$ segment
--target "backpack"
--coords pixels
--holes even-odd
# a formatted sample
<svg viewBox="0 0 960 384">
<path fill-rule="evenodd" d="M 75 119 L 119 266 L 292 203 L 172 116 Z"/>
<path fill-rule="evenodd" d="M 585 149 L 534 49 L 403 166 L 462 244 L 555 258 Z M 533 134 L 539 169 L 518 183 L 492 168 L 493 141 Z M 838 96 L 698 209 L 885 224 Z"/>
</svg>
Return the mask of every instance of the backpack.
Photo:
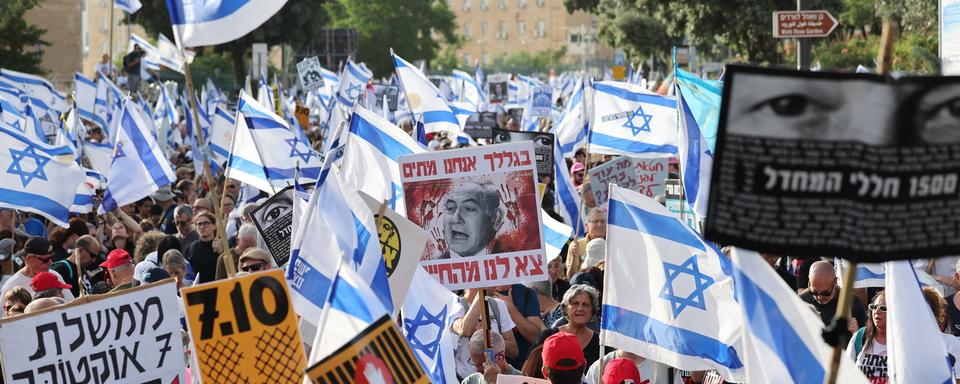
<svg viewBox="0 0 960 384">
<path fill-rule="evenodd" d="M 859 355 L 862 350 L 864 346 L 865 336 L 865 327 L 862 327 L 856 331 L 854 335 L 854 350 L 856 351 L 855 356 L 859 356 Z"/>
</svg>

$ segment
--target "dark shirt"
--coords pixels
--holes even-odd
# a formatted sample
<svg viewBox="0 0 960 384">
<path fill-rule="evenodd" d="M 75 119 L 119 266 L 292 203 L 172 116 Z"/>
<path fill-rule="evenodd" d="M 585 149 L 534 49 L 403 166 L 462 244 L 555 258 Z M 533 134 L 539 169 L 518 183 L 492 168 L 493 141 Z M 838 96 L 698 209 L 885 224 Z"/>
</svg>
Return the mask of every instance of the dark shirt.
<svg viewBox="0 0 960 384">
<path fill-rule="evenodd" d="M 594 331 L 590 341 L 587 345 L 582 348 L 586 362 L 586 367 L 588 367 L 598 360 L 600 356 L 599 332 Z M 561 331 L 558 329 L 560 328 L 554 327 L 552 328 L 548 328 L 542 332 L 540 336 L 538 336 L 538 340 L 544 340 L 548 337 Z"/>
<path fill-rule="evenodd" d="M 53 250 L 52 256 L 52 260 L 55 262 L 67 259 L 70 255 L 70 254 L 67 250 L 62 247 L 59 247 L 55 246 Z"/>
<path fill-rule="evenodd" d="M 552 296 L 557 302 L 562 302 L 563 296 L 567 290 L 572 286 L 567 280 L 562 279 L 558 279 L 551 284 L 552 288 Z"/>
<path fill-rule="evenodd" d="M 176 226 L 174 215 L 174 211 L 176 207 L 176 204 L 172 204 L 170 207 L 165 210 L 161 218 L 159 225 L 161 231 L 169 235 L 174 235 L 178 233 Z"/>
<path fill-rule="evenodd" d="M 520 284 L 513 284 L 510 289 L 513 303 L 525 318 L 534 317 L 540 317 L 539 302 L 535 291 Z M 527 340 L 522 336 L 517 328 L 514 328 L 514 334 L 518 347 L 519 353 L 517 359 L 507 359 L 511 366 L 522 366 L 526 360 L 532 346 L 531 342 Z M 506 294 L 506 292 L 501 292 L 501 294 Z"/>
<path fill-rule="evenodd" d="M 76 298 L 80 297 L 79 275 L 76 264 L 68 260 L 63 260 L 52 263 L 49 269 L 55 271 L 64 279 L 62 280 L 73 287 L 70 290 L 74 297 Z M 91 287 L 87 287 L 88 292 Z"/>
<path fill-rule="evenodd" d="M 781 265 L 775 269 L 776 273 L 780 276 L 794 292 L 796 292 L 797 288 L 797 278 L 793 274 L 788 271 L 786 267 Z"/>
<path fill-rule="evenodd" d="M 947 307 L 948 322 L 947 323 L 948 331 L 955 336 L 960 337 L 960 310 L 955 306 L 954 301 L 955 294 L 946 297 Z"/>
<path fill-rule="evenodd" d="M 837 293 L 828 303 L 822 304 L 816 301 L 809 290 L 803 292 L 799 295 L 803 301 L 813 305 L 819 312 L 821 319 L 826 326 L 831 323 L 836 311 L 839 299 L 839 287 L 836 288 Z M 857 321 L 859 326 L 864 326 L 867 319 L 866 311 L 859 299 L 854 294 L 853 298 L 852 315 Z"/>
<path fill-rule="evenodd" d="M 187 247 L 184 255 L 188 260 L 193 270 L 199 277 L 198 283 L 203 283 L 215 281 L 216 265 L 219 255 L 214 252 L 211 241 L 196 240 Z"/>
<path fill-rule="evenodd" d="M 193 230 L 184 237 L 182 237 L 178 234 L 176 235 L 181 244 L 180 252 L 185 253 L 187 248 L 193 243 L 199 239 L 199 236 L 195 229 Z"/>
<path fill-rule="evenodd" d="M 139 77 L 140 72 L 142 53 L 135 51 L 131 52 L 124 57 L 124 67 L 125 73 L 134 75 Z"/>
</svg>

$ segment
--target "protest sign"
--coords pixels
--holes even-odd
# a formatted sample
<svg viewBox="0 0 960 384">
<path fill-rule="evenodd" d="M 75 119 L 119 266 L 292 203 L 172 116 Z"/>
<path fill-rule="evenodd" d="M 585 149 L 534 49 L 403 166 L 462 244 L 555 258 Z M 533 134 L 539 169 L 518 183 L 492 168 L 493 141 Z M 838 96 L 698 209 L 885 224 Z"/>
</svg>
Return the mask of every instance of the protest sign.
<svg viewBox="0 0 960 384">
<path fill-rule="evenodd" d="M 498 127 L 496 112 L 478 112 L 469 116 L 465 124 L 464 132 L 475 139 L 486 138 L 492 138 L 493 134 L 493 129 Z"/>
<path fill-rule="evenodd" d="M 532 108 L 531 115 L 538 117 L 549 117 L 552 106 L 552 87 L 548 86 L 540 86 L 534 88 L 532 94 L 533 99 L 532 102 Z"/>
<path fill-rule="evenodd" d="M 960 163 L 960 135 L 954 95 L 960 90 L 960 77 L 905 77 L 893 78 L 870 74 L 806 72 L 727 66 L 705 230 L 707 238 L 717 242 L 770 253 L 803 256 L 833 255 L 862 262 L 933 257 L 960 253 L 960 204 L 956 203 Z"/>
<path fill-rule="evenodd" d="M 38 312 L 0 320 L 0 353 L 3 369 L 3 381 L 7 383 L 165 383 L 185 382 L 185 357 L 180 325 L 175 281 L 168 280 L 100 296 L 86 296 L 64 305 Z"/>
<path fill-rule="evenodd" d="M 516 375 L 512 375 L 498 374 L 496 384 L 551 384 L 548 380 L 541 379 L 525 376 Z"/>
<path fill-rule="evenodd" d="M 498 104 L 507 102 L 508 98 L 508 89 L 509 75 L 505 74 L 492 74 L 487 77 L 489 104 Z"/>
<path fill-rule="evenodd" d="M 687 202 L 685 198 L 684 191 L 680 179 L 667 179 L 665 182 L 665 206 L 667 210 L 674 214 L 676 218 L 692 227 L 699 232 L 701 231 L 701 225 L 696 215 Z"/>
<path fill-rule="evenodd" d="M 547 177 L 552 178 L 554 168 L 553 151 L 554 135 L 550 133 L 530 132 L 522 132 L 499 129 L 494 129 L 493 134 L 493 143 L 497 143 L 516 142 L 528 140 L 533 142 L 535 156 L 537 167 L 538 180 L 545 182 Z"/>
<path fill-rule="evenodd" d="M 523 114 L 524 108 L 510 108 L 508 111 L 509 117 L 513 119 L 520 127 L 523 127 Z"/>
<path fill-rule="evenodd" d="M 635 191 L 650 197 L 654 197 L 664 192 L 664 183 L 668 176 L 668 158 L 633 158 L 625 156 L 621 156 L 601 165 L 592 167 L 588 172 L 592 191 L 598 205 L 602 205 L 607 202 L 608 185 L 612 183 L 624 188 Z"/>
<path fill-rule="evenodd" d="M 429 377 L 424 373 L 407 343 L 391 320 L 389 316 L 383 316 L 329 356 L 318 362 L 306 370 L 306 375 L 312 383 L 324 384 L 345 383 L 398 383 L 423 384 L 430 383 Z"/>
<path fill-rule="evenodd" d="M 386 95 L 387 99 L 387 106 L 390 111 L 396 111 L 397 107 L 399 91 L 399 87 L 390 85 L 374 84 L 374 91 L 377 101 L 377 107 L 383 110 L 383 96 Z"/>
<path fill-rule="evenodd" d="M 296 190 L 293 186 L 282 189 L 252 211 L 250 216 L 260 235 L 278 266 L 283 266 L 289 260 L 292 232 L 293 214 L 293 206 Z"/>
<path fill-rule="evenodd" d="M 323 87 L 324 83 L 321 66 L 318 57 L 314 56 L 314 57 L 307 58 L 297 63 L 298 79 L 299 77 L 300 84 L 304 91 L 311 91 Z"/>
<path fill-rule="evenodd" d="M 276 269 L 181 289 L 187 320 L 202 383 L 284 382 L 298 382 L 302 377 L 306 362 L 300 335 L 288 288 L 282 270 Z"/>
<path fill-rule="evenodd" d="M 389 208 L 385 208 L 381 219 L 380 212 L 382 203 L 363 193 L 359 192 L 364 201 L 374 214 L 378 227 L 378 235 L 384 260 L 394 308 L 401 308 L 420 258 L 426 245 L 427 235 L 423 229 Z"/>
<path fill-rule="evenodd" d="M 540 222 L 540 211 L 536 192 L 535 157 L 532 142 L 519 142 L 401 156 L 399 160 L 408 218 L 428 232 L 427 251 L 421 265 L 449 289 L 485 287 L 546 279 L 545 259 Z"/>
<path fill-rule="evenodd" d="M 309 129 L 310 125 L 309 124 L 309 116 L 310 112 L 309 108 L 308 108 L 297 102 L 295 106 L 295 116 L 298 122 L 303 129 Z"/>
</svg>

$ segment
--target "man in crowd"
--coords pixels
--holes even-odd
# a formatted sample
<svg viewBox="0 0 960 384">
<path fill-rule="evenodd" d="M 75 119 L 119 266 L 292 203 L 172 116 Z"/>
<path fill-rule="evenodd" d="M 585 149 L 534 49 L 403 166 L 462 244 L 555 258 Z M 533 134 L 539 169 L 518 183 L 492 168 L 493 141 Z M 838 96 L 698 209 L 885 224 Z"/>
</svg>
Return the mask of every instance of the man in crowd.
<svg viewBox="0 0 960 384">
<path fill-rule="evenodd" d="M 113 287 L 109 292 L 115 292 L 134 287 L 138 284 L 134 277 L 135 267 L 132 261 L 131 255 L 123 249 L 116 249 L 108 253 L 107 260 L 100 264 L 101 268 L 106 268 Z"/>
<path fill-rule="evenodd" d="M 496 240 L 496 235 L 503 223 L 503 212 L 500 206 L 500 198 L 495 186 L 489 182 L 465 182 L 456 186 L 445 196 L 444 201 L 443 231 L 447 249 L 442 258 L 459 257 L 491 254 L 504 252 Z"/>
<path fill-rule="evenodd" d="M 115 66 L 110 62 L 110 58 L 109 54 L 103 54 L 100 61 L 96 64 L 95 69 L 95 81 L 102 77 L 113 80 L 116 70 Z"/>
<path fill-rule="evenodd" d="M 476 368 L 476 372 L 468 376 L 462 380 L 461 384 L 493 384 L 497 383 L 497 378 L 499 374 L 510 375 L 521 375 L 520 371 L 516 369 L 508 363 L 504 353 L 505 349 L 504 339 L 501 335 L 495 332 L 490 333 L 490 346 L 494 356 L 488 356 L 485 346 L 483 330 L 476 330 L 470 338 L 469 343 L 470 360 Z"/>
<path fill-rule="evenodd" d="M 955 293 L 946 297 L 945 296 L 947 314 L 948 319 L 947 328 L 944 332 L 953 334 L 955 336 L 960 336 L 960 293 Z M 959 259 L 955 265 L 955 271 L 954 275 L 955 285 L 960 286 L 960 261 Z"/>
<path fill-rule="evenodd" d="M 0 291 L 0 297 L 14 287 L 23 287 L 28 290 L 32 296 L 35 292 L 29 282 L 40 272 L 47 272 L 52 262 L 52 246 L 47 239 L 40 237 L 32 237 L 26 243 L 23 251 L 25 254 L 24 259 L 25 265 L 8 279 Z M 64 293 L 64 297 L 69 301 L 74 299 L 73 294 L 68 291 Z M 51 272 L 57 277 L 59 281 L 63 281 L 62 277 L 56 272 Z"/>
<path fill-rule="evenodd" d="M 497 287 L 495 295 L 505 303 L 510 317 L 516 326 L 513 331 L 518 347 L 518 356 L 507 360 L 509 364 L 515 366 L 522 366 L 528 356 L 532 345 L 544 328 L 544 323 L 540 316 L 540 306 L 536 291 L 521 284 L 515 284 Z"/>
<path fill-rule="evenodd" d="M 580 384 L 586 367 L 586 361 L 580 343 L 575 335 L 563 332 L 559 332 L 545 339 L 541 355 L 543 364 L 542 371 L 544 377 L 548 379 L 551 384 Z"/>
<path fill-rule="evenodd" d="M 165 187 L 161 188 L 151 195 L 154 202 L 164 210 L 159 223 L 159 229 L 166 234 L 174 234 L 178 233 L 175 221 L 174 211 L 176 206 L 173 200 L 175 196 L 168 185 Z"/>
<path fill-rule="evenodd" d="M 811 264 L 809 274 L 810 287 L 800 293 L 801 299 L 814 306 L 819 313 L 824 324 L 830 324 L 836 312 L 839 299 L 840 288 L 837 284 L 837 278 L 832 264 L 826 261 L 817 261 Z M 866 316 L 863 305 L 857 297 L 853 296 L 852 316 L 849 320 L 848 328 L 855 333 L 861 324 L 865 324 Z"/>
<path fill-rule="evenodd" d="M 59 277 L 48 271 L 39 273 L 31 279 L 30 286 L 34 290 L 33 299 L 46 298 L 64 298 L 64 292 L 70 290 L 74 287 L 61 281 L 57 278 Z"/>
<path fill-rule="evenodd" d="M 193 224 L 194 212 L 192 208 L 188 205 L 178 205 L 174 211 L 175 222 L 177 231 L 176 237 L 180 240 L 181 247 L 181 251 L 185 253 L 188 246 L 198 239 L 198 233 L 194 228 Z"/>
<path fill-rule="evenodd" d="M 251 224 L 245 224 L 240 227 L 237 237 L 236 245 L 225 252 L 221 253 L 217 260 L 216 269 L 216 279 L 223 279 L 233 277 L 239 270 L 240 258 L 246 250 L 257 245 L 258 234 L 255 226 Z"/>
<path fill-rule="evenodd" d="M 459 346 L 455 353 L 456 359 L 456 370 L 459 377 L 464 378 L 475 372 L 475 365 L 469 360 L 470 355 L 468 346 L 469 340 L 480 326 L 483 305 L 481 301 L 484 296 L 481 289 L 467 289 L 460 303 L 465 307 L 465 314 L 455 319 L 452 324 L 451 329 L 454 333 L 460 336 Z M 486 298 L 489 323 L 489 329 L 493 330 L 492 333 L 499 333 L 504 341 L 504 353 L 507 358 L 515 358 L 519 355 L 517 343 L 513 331 L 516 326 L 508 314 L 508 310 L 504 301 L 496 297 L 488 295 Z"/>
<path fill-rule="evenodd" d="M 101 251 L 101 247 L 94 237 L 90 235 L 84 235 L 77 239 L 71 256 L 67 259 L 56 262 L 51 265 L 50 270 L 57 272 L 66 281 L 72 286 L 71 293 L 76 297 L 80 297 L 81 283 L 85 289 L 88 293 L 96 281 L 81 281 L 81 276 L 83 276 L 87 267 L 93 263 Z"/>
<path fill-rule="evenodd" d="M 606 233 L 607 215 L 605 211 L 599 208 L 592 208 L 589 212 L 584 223 L 587 233 L 585 238 L 578 239 L 571 243 L 568 248 L 566 260 L 567 268 L 567 276 L 573 276 L 580 270 L 586 250 L 586 246 L 590 240 L 597 239 L 605 239 Z"/>
<path fill-rule="evenodd" d="M 248 273 L 253 273 L 270 269 L 272 268 L 271 257 L 265 250 L 257 248 L 248 248 L 239 258 L 239 272 Z"/>
<path fill-rule="evenodd" d="M 141 60 L 146 54 L 145 52 L 139 44 L 135 44 L 133 50 L 124 57 L 124 70 L 127 77 L 127 87 L 131 94 L 139 94 L 141 67 Z"/>
</svg>

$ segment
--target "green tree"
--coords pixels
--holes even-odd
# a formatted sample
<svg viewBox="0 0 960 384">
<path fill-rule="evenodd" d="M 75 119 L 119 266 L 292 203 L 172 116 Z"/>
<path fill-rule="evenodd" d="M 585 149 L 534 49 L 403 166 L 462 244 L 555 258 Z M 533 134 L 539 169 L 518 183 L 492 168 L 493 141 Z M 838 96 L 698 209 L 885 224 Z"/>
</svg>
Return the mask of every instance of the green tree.
<svg viewBox="0 0 960 384">
<path fill-rule="evenodd" d="M 304 45 L 320 37 L 326 22 L 326 14 L 323 9 L 323 2 L 314 0 L 289 0 L 280 11 L 255 30 L 238 39 L 212 47 L 215 53 L 229 53 L 237 84 L 242 84 L 247 73 L 246 66 L 247 55 L 253 43 L 266 43 L 271 45 L 288 44 L 295 50 L 302 49 Z M 142 1 L 143 7 L 131 17 L 130 22 L 143 26 L 149 34 L 162 33 L 173 39 L 172 30 L 165 1 Z"/>
<path fill-rule="evenodd" d="M 41 39 L 46 30 L 30 25 L 23 17 L 26 12 L 39 4 L 39 0 L 2 0 L 0 4 L 0 67 L 8 69 L 30 73 L 41 74 L 46 72 L 41 66 L 42 59 L 40 55 L 32 50 L 50 44 Z"/>
<path fill-rule="evenodd" d="M 454 15 L 448 8 L 445 1 L 431 0 L 333 0 L 325 5 L 334 27 L 349 27 L 357 29 L 357 59 L 363 61 L 379 77 L 389 76 L 394 69 L 393 61 L 389 54 L 391 47 L 397 55 L 409 61 L 422 60 L 430 61 L 437 57 L 442 41 L 449 44 L 458 41 L 454 29 Z"/>
<path fill-rule="evenodd" d="M 499 54 L 493 58 L 494 70 L 498 72 L 502 71 L 516 73 L 546 73 L 551 69 L 558 69 L 561 65 L 563 58 L 566 53 L 566 47 L 561 47 L 560 49 L 554 50 L 549 49 L 533 53 L 525 52 L 521 52 L 506 54 Z"/>
</svg>

